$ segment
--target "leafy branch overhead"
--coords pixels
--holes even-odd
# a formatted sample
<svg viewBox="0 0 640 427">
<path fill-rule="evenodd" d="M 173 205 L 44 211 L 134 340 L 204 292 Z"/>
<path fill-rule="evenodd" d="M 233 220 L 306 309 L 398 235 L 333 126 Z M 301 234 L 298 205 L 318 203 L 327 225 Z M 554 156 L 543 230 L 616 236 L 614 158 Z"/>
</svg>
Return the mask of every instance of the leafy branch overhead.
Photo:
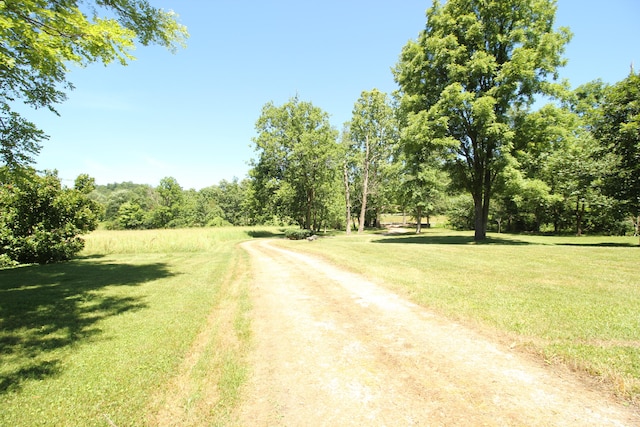
<svg viewBox="0 0 640 427">
<path fill-rule="evenodd" d="M 73 89 L 73 84 L 66 79 L 70 65 L 84 66 L 96 62 L 107 64 L 116 61 L 123 65 L 134 59 L 132 54 L 136 41 L 143 45 L 158 44 L 174 52 L 179 47 L 184 46 L 188 35 L 186 28 L 179 23 L 175 13 L 152 7 L 146 0 L 45 1 L 31 0 L 1 0 L 0 5 L 0 109 L 0 162 L 11 167 L 24 166 L 30 163 L 41 148 L 41 142 L 47 138 L 45 133 L 16 111 L 15 104 L 19 102 L 33 108 L 46 108 L 56 113 L 55 105 L 66 100 L 66 91 Z"/>
</svg>

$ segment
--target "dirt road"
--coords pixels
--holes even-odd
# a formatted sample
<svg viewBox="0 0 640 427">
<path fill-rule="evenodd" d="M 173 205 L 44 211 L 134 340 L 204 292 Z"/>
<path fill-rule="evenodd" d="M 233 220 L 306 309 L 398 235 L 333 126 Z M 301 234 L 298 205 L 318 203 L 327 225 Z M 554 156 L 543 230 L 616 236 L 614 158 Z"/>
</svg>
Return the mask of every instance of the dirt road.
<svg viewBox="0 0 640 427">
<path fill-rule="evenodd" d="M 244 426 L 457 426 L 640 426 L 640 417 L 632 411 L 590 388 L 567 372 L 560 374 L 503 347 L 462 326 L 439 317 L 358 276 L 339 269 L 312 257 L 276 248 L 266 240 L 255 240 L 243 244 L 251 256 L 254 279 L 252 287 L 253 317 L 255 348 L 250 357 L 251 375 L 244 392 L 237 422 Z"/>
</svg>

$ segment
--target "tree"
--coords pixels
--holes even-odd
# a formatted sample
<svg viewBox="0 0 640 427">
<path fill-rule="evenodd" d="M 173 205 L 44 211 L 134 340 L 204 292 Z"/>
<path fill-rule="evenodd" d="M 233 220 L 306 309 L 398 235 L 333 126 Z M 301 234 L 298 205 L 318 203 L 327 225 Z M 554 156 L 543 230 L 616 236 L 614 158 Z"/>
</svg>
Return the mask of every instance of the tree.
<svg viewBox="0 0 640 427">
<path fill-rule="evenodd" d="M 139 229 L 144 228 L 144 213 L 139 204 L 132 202 L 128 201 L 122 204 L 121 204 L 118 210 L 117 221 L 118 228 L 129 229 Z"/>
<path fill-rule="evenodd" d="M 624 210 L 635 218 L 636 235 L 640 235 L 640 76 L 632 71 L 628 77 L 610 88 L 606 93 L 602 108 L 601 118 L 595 129 L 595 134 L 600 142 L 615 158 L 615 167 L 611 168 L 607 180 L 607 190 L 609 194 L 624 204 Z"/>
<path fill-rule="evenodd" d="M 177 15 L 173 12 L 152 7 L 147 0 L 98 0 L 90 1 L 66 0 L 0 0 L 0 118 L 0 161 L 12 168 L 28 165 L 41 148 L 41 142 L 48 137 L 32 123 L 13 110 L 12 103 L 20 100 L 31 108 L 47 108 L 55 113 L 55 106 L 66 99 L 65 90 L 71 90 L 74 86 L 66 79 L 71 63 L 83 66 L 95 62 L 107 64 L 116 61 L 125 64 L 134 58 L 131 53 L 137 39 L 142 45 L 157 44 L 175 50 L 177 46 L 183 45 L 187 35 L 186 28 L 177 22 Z"/>
<path fill-rule="evenodd" d="M 100 207 L 86 195 L 87 182 L 93 181 L 82 175 L 76 182 L 85 184 L 75 189 L 63 188 L 56 173 L 50 172 L 41 176 L 31 169 L 23 171 L 23 176 L 14 181 L 2 183 L 0 190 L 0 257 L 19 263 L 51 263 L 70 259 L 84 247 L 84 241 L 78 236 L 96 229 Z"/>
<path fill-rule="evenodd" d="M 171 177 L 165 177 L 161 179 L 159 186 L 155 189 L 160 197 L 160 203 L 153 214 L 153 226 L 159 228 L 180 226 L 180 212 L 183 206 L 182 205 L 184 195 L 183 190 L 175 178 Z"/>
<path fill-rule="evenodd" d="M 444 205 L 445 192 L 448 180 L 438 163 L 425 161 L 416 164 L 412 163 L 405 163 L 400 188 L 399 198 L 403 207 L 408 210 L 416 220 L 416 233 L 419 234 L 422 230 L 422 218 L 426 216 L 429 225 L 431 216 L 436 214 L 442 210 Z"/>
<path fill-rule="evenodd" d="M 435 0 L 428 12 L 426 26 L 416 41 L 411 41 L 403 48 L 400 60 L 395 70 L 395 78 L 400 86 L 403 108 L 410 113 L 407 122 L 422 139 L 431 144 L 437 144 L 449 154 L 448 166 L 453 180 L 471 194 L 474 202 L 474 227 L 476 240 L 485 240 L 493 185 L 505 163 L 503 153 L 508 152 L 514 133 L 508 116 L 512 108 L 531 105 L 536 94 L 553 94 L 553 86 L 547 78 L 556 77 L 556 69 L 564 63 L 561 54 L 571 35 L 567 29 L 554 30 L 555 0 L 449 0 L 443 4 Z"/>
<path fill-rule="evenodd" d="M 342 168 L 345 202 L 345 228 L 347 236 L 351 234 L 352 222 L 351 214 L 352 216 L 351 192 L 353 172 L 352 172 L 355 167 L 354 161 L 353 150 L 350 149 L 353 144 L 350 139 L 349 124 L 346 123 L 341 134 L 340 147 L 340 152 L 342 160 Z"/>
<path fill-rule="evenodd" d="M 433 215 L 439 210 L 443 210 L 446 187 L 449 185 L 449 180 L 443 169 L 442 159 L 439 155 L 437 145 L 422 139 L 423 135 L 416 133 L 416 129 L 407 125 L 408 117 L 408 111 L 402 108 L 402 102 L 397 110 L 401 130 L 400 134 L 401 160 L 402 169 L 400 184 L 396 192 L 397 198 L 404 211 L 408 210 L 416 220 L 416 233 L 420 233 L 422 226 L 422 217 Z"/>
<path fill-rule="evenodd" d="M 588 228 L 595 232 L 594 213 L 602 214 L 604 205 L 613 208 L 613 203 L 602 194 L 602 179 L 611 165 L 610 157 L 596 144 L 592 132 L 598 116 L 604 91 L 603 82 L 593 81 L 565 94 L 560 105 L 548 104 L 533 112 L 520 110 L 513 114 L 515 134 L 510 155 L 513 160 L 502 175 L 504 182 L 502 195 L 509 197 L 512 206 L 517 207 L 517 212 L 511 212 L 513 217 L 519 217 L 526 230 L 538 231 L 542 224 L 552 221 L 556 232 L 573 226 L 575 233 L 579 235 Z M 613 227 L 605 227 L 597 225 L 598 231 L 611 231 Z"/>
<path fill-rule="evenodd" d="M 350 126 L 350 133 L 351 149 L 359 154 L 362 180 L 361 200 L 358 233 L 364 232 L 365 217 L 367 210 L 368 196 L 375 192 L 382 183 L 385 164 L 392 161 L 398 138 L 398 128 L 393 109 L 389 104 L 387 94 L 374 89 L 370 91 L 363 91 L 360 97 L 354 106 Z"/>
<path fill-rule="evenodd" d="M 223 213 L 223 218 L 231 224 L 236 225 L 246 225 L 246 197 L 248 182 L 247 180 L 240 181 L 234 177 L 231 181 L 221 180 L 216 187 L 215 194 L 215 198 Z"/>
<path fill-rule="evenodd" d="M 330 125 L 327 113 L 310 103 L 301 101 L 296 97 L 279 107 L 270 102 L 264 106 L 261 115 L 256 124 L 258 136 L 253 139 L 260 157 L 254 164 L 251 172 L 253 189 L 251 193 L 255 198 L 262 214 L 278 214 L 280 218 L 292 217 L 302 228 L 319 230 L 329 203 L 332 198 L 330 194 L 335 191 L 337 175 L 337 133 Z"/>
</svg>

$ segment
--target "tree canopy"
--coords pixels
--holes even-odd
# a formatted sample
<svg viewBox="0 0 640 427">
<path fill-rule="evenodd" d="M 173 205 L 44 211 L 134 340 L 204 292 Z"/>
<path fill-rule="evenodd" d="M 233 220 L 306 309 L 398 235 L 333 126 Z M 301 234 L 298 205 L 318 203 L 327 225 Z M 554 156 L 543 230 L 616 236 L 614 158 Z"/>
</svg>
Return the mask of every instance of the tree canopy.
<svg viewBox="0 0 640 427">
<path fill-rule="evenodd" d="M 71 64 L 82 66 L 95 62 L 110 63 L 114 61 L 124 64 L 133 59 L 132 51 L 137 41 L 143 45 L 157 44 L 173 50 L 183 45 L 188 35 L 185 27 L 178 23 L 176 13 L 152 7 L 147 0 L 96 0 L 92 1 L 72 0 L 0 0 L 0 161 L 11 168 L 28 165 L 41 148 L 41 142 L 47 138 L 46 134 L 17 111 L 14 104 L 20 101 L 31 108 L 47 108 L 55 113 L 55 106 L 66 99 L 66 91 L 74 88 L 66 78 Z"/>
<path fill-rule="evenodd" d="M 601 111 L 601 115 L 597 123 L 595 133 L 606 149 L 613 154 L 615 167 L 609 171 L 607 179 L 607 190 L 613 197 L 622 202 L 626 213 L 636 217 L 636 234 L 640 228 L 640 76 L 632 71 L 628 77 L 614 85 L 606 92 Z"/>
<path fill-rule="evenodd" d="M 339 177 L 336 170 L 338 149 L 337 132 L 330 125 L 327 113 L 309 102 L 301 101 L 296 96 L 280 107 L 268 102 L 264 107 L 261 115 L 256 123 L 257 136 L 254 140 L 259 157 L 253 168 L 253 189 L 258 211 L 266 212 L 285 218 L 289 217 L 306 229 L 318 229 L 323 221 L 331 200 L 331 190 Z"/>
<path fill-rule="evenodd" d="M 425 143 L 438 145 L 448 152 L 448 163 L 453 179 L 473 196 L 475 211 L 475 239 L 485 239 L 492 190 L 496 177 L 505 165 L 503 153 L 508 151 L 514 134 L 509 115 L 511 109 L 531 105 L 535 95 L 541 93 L 552 94 L 554 90 L 548 79 L 556 77 L 556 69 L 564 63 L 561 55 L 570 35 L 567 29 L 554 30 L 555 2 L 551 0 L 502 0 L 498 1 L 462 0 L 449 0 L 443 4 L 435 0 L 427 15 L 426 29 L 420 33 L 417 41 L 411 41 L 403 48 L 400 60 L 395 70 L 395 77 L 400 87 L 403 107 L 408 113 L 407 126 Z"/>
<path fill-rule="evenodd" d="M 398 126 L 394 111 L 386 94 L 376 89 L 369 91 L 363 91 L 354 106 L 352 113 L 352 119 L 349 125 L 349 137 L 351 154 L 359 160 L 359 164 L 354 169 L 359 172 L 361 184 L 360 211 L 358 233 L 363 232 L 370 194 L 380 196 L 384 187 L 384 179 L 388 172 L 387 167 L 393 160 L 395 154 L 398 138 Z"/>
</svg>

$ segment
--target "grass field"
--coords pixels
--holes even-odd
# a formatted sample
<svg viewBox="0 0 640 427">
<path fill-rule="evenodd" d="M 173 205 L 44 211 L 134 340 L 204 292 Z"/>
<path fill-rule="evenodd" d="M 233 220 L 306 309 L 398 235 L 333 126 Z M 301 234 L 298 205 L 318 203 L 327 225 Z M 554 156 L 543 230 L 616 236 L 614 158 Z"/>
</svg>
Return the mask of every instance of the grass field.
<svg viewBox="0 0 640 427">
<path fill-rule="evenodd" d="M 561 237 L 490 234 L 487 243 L 474 244 L 471 232 L 457 232 L 441 229 L 428 229 L 420 235 L 411 234 L 395 235 L 372 234 L 328 237 L 312 243 L 283 241 L 282 245 L 322 256 L 330 261 L 391 287 L 420 304 L 451 318 L 499 336 L 515 347 L 538 354 L 551 364 L 559 363 L 589 374 L 605 383 L 622 397 L 638 402 L 640 398 L 640 279 L 637 274 L 640 251 L 635 237 Z"/>
<path fill-rule="evenodd" d="M 175 425 L 226 425 L 239 397 L 238 392 L 247 375 L 245 356 L 251 344 L 248 259 L 236 243 L 251 238 L 282 235 L 278 229 L 225 228 L 123 232 L 97 231 L 88 236 L 86 248 L 79 259 L 67 263 L 0 270 L 0 426 L 71 425 L 157 425 L 172 419 Z M 638 277 L 639 250 L 636 238 L 562 237 L 490 235 L 488 243 L 473 244 L 472 235 L 435 228 L 418 236 L 373 234 L 327 237 L 313 242 L 280 240 L 281 245 L 316 254 L 375 280 L 448 317 L 500 337 L 517 348 L 540 355 L 551 364 L 564 364 L 597 377 L 626 399 L 640 401 L 640 285 Z"/>
<path fill-rule="evenodd" d="M 191 412 L 179 414 L 185 426 L 191 419 L 211 425 L 223 422 L 235 403 L 246 369 L 243 358 L 250 339 L 247 312 L 250 308 L 247 291 L 246 254 L 235 244 L 250 237 L 243 228 L 119 232 L 97 231 L 87 237 L 87 245 L 80 259 L 56 265 L 30 266 L 0 271 L 0 426 L 68 425 L 151 425 L 169 399 L 181 399 L 173 405 Z M 162 394 L 168 384 L 176 383 L 186 391 L 179 396 Z M 199 337 L 199 348 L 190 348 Z M 194 360 L 186 364 L 187 356 Z"/>
</svg>

